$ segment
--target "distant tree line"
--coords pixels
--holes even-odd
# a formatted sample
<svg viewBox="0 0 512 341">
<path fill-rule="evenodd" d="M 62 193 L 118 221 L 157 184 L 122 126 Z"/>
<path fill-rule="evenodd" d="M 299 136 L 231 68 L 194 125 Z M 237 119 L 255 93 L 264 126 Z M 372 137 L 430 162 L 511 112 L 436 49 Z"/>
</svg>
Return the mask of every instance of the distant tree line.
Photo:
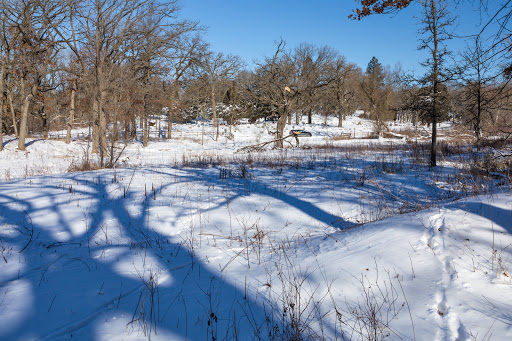
<svg viewBox="0 0 512 341">
<path fill-rule="evenodd" d="M 374 122 L 376 134 L 385 134 L 389 120 L 431 124 L 432 129 L 432 163 L 435 167 L 436 123 L 451 120 L 472 129 L 479 147 L 483 134 L 501 134 L 508 137 L 512 132 L 510 71 L 499 45 L 477 37 L 469 41 L 467 50 L 454 63 L 448 59 L 451 17 L 446 0 L 417 0 L 422 9 L 419 46 L 430 54 L 422 64 L 426 72 L 420 77 L 405 74 L 399 67 L 382 66 L 377 57 L 371 58 L 365 70 L 350 62 L 338 51 L 330 47 L 304 43 L 289 48 L 284 40 L 276 41 L 274 53 L 259 60 L 249 69 L 239 57 L 212 51 L 202 37 L 204 29 L 196 22 L 179 18 L 179 0 L 0 0 L 0 143 L 4 133 L 18 136 L 18 149 L 23 150 L 28 133 L 38 133 L 47 138 L 49 129 L 66 130 L 65 142 L 70 144 L 72 128 L 89 128 L 92 152 L 99 154 L 106 166 L 112 162 L 117 142 L 125 142 L 138 138 L 147 147 L 153 118 L 167 115 L 167 128 L 159 131 L 160 138 L 172 138 L 172 124 L 196 118 L 211 118 L 217 139 L 221 122 L 232 124 L 241 118 L 275 120 L 277 145 L 281 146 L 286 124 L 300 124 L 302 117 L 310 122 L 314 114 L 337 117 L 340 128 L 346 116 L 359 109 Z M 408 5 L 410 1 L 372 1 L 364 1 L 354 18 L 400 9 Z"/>
<path fill-rule="evenodd" d="M 18 138 L 18 149 L 24 150 L 28 132 L 42 132 L 46 138 L 49 126 L 67 130 L 66 143 L 70 142 L 71 128 L 78 126 L 88 126 L 91 132 L 92 152 L 101 154 L 102 161 L 108 157 L 110 142 L 118 139 L 122 131 L 125 139 L 133 138 L 137 119 L 142 128 L 144 146 L 148 143 L 148 117 L 153 114 L 159 114 L 164 106 L 170 114 L 177 108 L 179 82 L 186 69 L 192 65 L 196 54 L 206 46 L 198 37 L 201 30 L 197 22 L 178 19 L 179 1 L 137 0 L 1 0 L 0 5 L 0 67 L 1 133 L 14 133 Z"/>
</svg>

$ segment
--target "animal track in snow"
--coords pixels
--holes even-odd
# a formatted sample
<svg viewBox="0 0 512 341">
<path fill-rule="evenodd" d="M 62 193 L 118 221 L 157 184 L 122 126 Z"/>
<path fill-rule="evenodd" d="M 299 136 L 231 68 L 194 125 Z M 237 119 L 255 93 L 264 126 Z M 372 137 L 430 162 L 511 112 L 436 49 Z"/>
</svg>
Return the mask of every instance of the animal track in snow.
<svg viewBox="0 0 512 341">
<path fill-rule="evenodd" d="M 467 337 L 467 333 L 464 325 L 460 320 L 455 310 L 451 309 L 452 304 L 450 299 L 454 281 L 457 273 L 453 265 L 453 259 L 451 255 L 446 254 L 445 244 L 446 228 L 444 216 L 444 212 L 440 210 L 440 213 L 431 216 L 428 227 L 425 232 L 423 240 L 428 242 L 427 246 L 432 250 L 435 258 L 439 261 L 439 267 L 442 272 L 441 280 L 437 283 L 438 287 L 435 295 L 434 308 L 440 321 L 439 329 L 436 334 L 435 340 L 456 340 Z"/>
</svg>

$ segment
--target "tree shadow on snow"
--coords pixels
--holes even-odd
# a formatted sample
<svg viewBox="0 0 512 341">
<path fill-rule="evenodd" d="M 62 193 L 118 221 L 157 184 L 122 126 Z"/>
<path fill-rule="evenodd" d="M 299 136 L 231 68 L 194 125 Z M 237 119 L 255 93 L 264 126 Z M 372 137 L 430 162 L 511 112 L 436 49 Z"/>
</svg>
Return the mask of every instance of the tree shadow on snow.
<svg viewBox="0 0 512 341">
<path fill-rule="evenodd" d="M 59 178 L 46 179 L 42 185 L 28 180 L 0 184 L 0 201 L 1 225 L 15 229 L 0 234 L 0 239 L 9 251 L 5 252 L 7 267 L 12 262 L 20 262 L 19 271 L 6 271 L 0 275 L 0 291 L 4 299 L 0 307 L 0 315 L 4 315 L 4 325 L 0 329 L 0 340 L 57 340 L 61 339 L 96 340 L 123 336 L 110 334 L 114 331 L 126 330 L 126 338 L 145 335 L 165 339 L 211 340 L 216 339 L 252 339 L 267 338 L 280 328 L 281 322 L 275 312 L 245 296 L 244 289 L 228 282 L 197 257 L 189 244 L 194 241 L 177 239 L 154 232 L 148 213 L 154 201 L 142 198 L 135 190 L 111 199 L 111 176 L 106 183 L 93 173 L 78 173 L 65 178 L 64 182 L 79 189 L 57 188 Z M 69 217 L 68 205 L 83 206 L 83 214 Z M 16 191 L 27 186 L 33 195 L 25 198 Z M 83 231 L 76 232 L 80 225 Z"/>
<path fill-rule="evenodd" d="M 0 340 L 51 340 L 66 339 L 93 340 L 151 335 L 167 339 L 211 340 L 216 339 L 270 339 L 286 328 L 282 315 L 263 295 L 257 302 L 253 299 L 254 293 L 247 295 L 243 279 L 226 281 L 222 271 L 212 269 L 209 263 L 196 255 L 197 242 L 194 238 L 176 237 L 173 232 L 182 228 L 184 218 L 193 213 L 190 207 L 183 206 L 187 193 L 172 202 L 162 202 L 160 197 L 154 199 L 141 189 L 117 188 L 110 170 L 24 180 L 0 184 L 0 223 L 5 232 L 0 232 L 0 240 L 7 249 L 4 253 L 6 270 L 0 276 L 0 316 L 4 316 L 5 323 L 0 328 Z M 325 225 L 343 229 L 356 225 L 319 206 L 310 195 L 295 191 L 293 183 L 283 186 L 264 177 L 230 173 L 229 177 L 219 175 L 219 169 L 182 168 L 138 170 L 166 178 L 160 190 L 164 191 L 178 184 L 198 184 L 203 189 L 215 186 L 226 193 L 225 200 L 214 201 L 212 206 L 201 208 L 204 214 L 238 199 L 255 195 L 266 196 L 291 207 Z M 329 181 L 336 180 L 336 186 L 353 188 L 355 179 L 363 172 L 363 162 L 360 168 L 342 173 L 326 170 L 305 174 L 325 177 Z M 492 209 L 494 221 L 510 231 L 510 212 Z M 427 192 L 436 190 L 432 184 L 408 182 L 409 187 Z M 363 191 L 379 194 L 381 190 L 376 184 L 367 181 L 360 185 Z M 130 170 L 118 170 L 117 177 L 130 178 Z M 111 335 L 112 331 L 126 330 L 126 335 Z M 152 209 L 158 209 L 159 219 L 150 214 Z M 388 191 L 400 191 L 399 185 Z M 357 204 L 357 198 L 351 198 L 352 204 Z M 325 324 L 326 329 L 336 328 Z"/>
<path fill-rule="evenodd" d="M 14 138 L 7 140 L 3 142 L 3 147 L 5 148 L 7 144 L 8 144 L 12 142 L 17 140 L 17 138 Z"/>
</svg>

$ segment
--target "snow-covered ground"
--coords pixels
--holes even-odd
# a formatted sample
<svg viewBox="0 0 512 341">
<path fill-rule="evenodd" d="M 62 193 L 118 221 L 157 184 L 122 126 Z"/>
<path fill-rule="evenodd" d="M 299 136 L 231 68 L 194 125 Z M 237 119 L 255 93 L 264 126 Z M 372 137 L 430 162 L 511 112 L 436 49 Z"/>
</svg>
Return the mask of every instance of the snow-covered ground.
<svg viewBox="0 0 512 341">
<path fill-rule="evenodd" d="M 156 166 L 181 163 L 185 160 L 189 161 L 220 156 L 231 158 L 236 151 L 245 146 L 263 142 L 274 139 L 272 133 L 276 131 L 275 123 L 269 122 L 254 124 L 242 124 L 231 128 L 227 126 L 221 126 L 219 140 L 215 139 L 216 129 L 210 125 L 192 124 L 173 124 L 172 140 L 165 140 L 158 138 L 168 131 L 166 126 L 160 125 L 160 135 L 158 128 L 159 124 L 155 121 L 150 133 L 151 142 L 148 147 L 143 148 L 141 141 L 128 143 L 124 152 L 118 163 L 118 167 Z M 44 140 L 40 138 L 27 138 L 27 150 L 23 152 L 17 150 L 17 139 L 13 136 L 4 136 L 4 148 L 0 160 L 0 179 L 7 179 L 24 178 L 28 176 L 61 173 L 65 172 L 69 169 L 71 164 L 80 162 L 86 158 L 97 159 L 89 153 L 90 144 L 83 141 L 76 141 L 69 145 L 57 140 Z M 337 118 L 331 117 L 326 121 L 323 117 L 315 116 L 312 125 L 306 124 L 307 119 L 303 117 L 301 125 L 292 124 L 286 127 L 285 132 L 294 129 L 305 129 L 313 133 L 312 137 L 299 139 L 302 145 L 323 145 L 329 142 L 334 145 L 339 145 L 360 143 L 367 144 L 369 140 L 361 139 L 368 136 L 373 128 L 370 121 L 361 119 L 357 114 L 346 118 L 342 128 L 337 128 Z M 81 129 L 73 132 L 72 136 L 82 135 L 88 135 L 88 129 Z M 50 137 L 65 137 L 65 131 L 50 132 Z M 344 133 L 352 136 L 352 141 L 338 140 Z M 405 127 L 401 125 L 391 127 L 398 129 Z M 290 141 L 294 146 L 296 141 Z M 376 139 L 372 143 L 379 143 Z"/>
<path fill-rule="evenodd" d="M 0 254 L 0 340 L 206 340 L 279 340 L 300 339 L 351 340 L 381 339 L 398 340 L 507 340 L 512 338 L 512 198 L 509 186 L 486 194 L 447 161 L 436 172 L 415 161 L 400 139 L 357 139 L 371 133 L 371 124 L 354 114 L 338 129 L 335 120 L 290 126 L 286 129 L 305 128 L 315 136 L 301 139 L 301 146 L 331 146 L 327 148 L 272 150 L 256 153 L 235 153 L 240 148 L 270 139 L 273 126 L 262 124 L 238 126 L 233 139 L 213 140 L 210 126 L 201 142 L 201 126 L 177 125 L 173 141 L 152 141 L 146 149 L 138 143 L 128 144 L 116 169 L 66 173 L 71 164 L 80 162 L 87 154 L 87 143 L 31 140 L 25 152 L 16 151 L 16 140 L 7 137 L 0 157 Z M 371 145 L 394 145 L 384 151 L 354 147 Z M 338 140 L 342 132 L 356 135 L 356 139 Z"/>
</svg>

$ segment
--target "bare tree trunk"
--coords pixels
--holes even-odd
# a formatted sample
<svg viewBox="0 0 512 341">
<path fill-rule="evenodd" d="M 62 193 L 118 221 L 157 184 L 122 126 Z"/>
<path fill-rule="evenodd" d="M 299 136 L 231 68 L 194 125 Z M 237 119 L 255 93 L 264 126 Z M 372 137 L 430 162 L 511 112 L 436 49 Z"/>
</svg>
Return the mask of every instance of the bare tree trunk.
<svg viewBox="0 0 512 341">
<path fill-rule="evenodd" d="M 201 144 L 204 145 L 204 113 L 203 111 L 202 124 L 201 140 Z"/>
<path fill-rule="evenodd" d="M 118 113 L 117 109 L 115 109 L 113 114 L 112 121 L 112 135 L 111 140 L 112 138 L 111 144 L 113 145 L 117 140 L 118 142 L 119 136 L 118 117 Z"/>
<path fill-rule="evenodd" d="M 230 119 L 229 132 L 229 136 L 232 137 L 233 137 L 233 141 L 234 140 L 233 133 L 232 135 L 233 119 L 233 113 L 231 113 Z"/>
<path fill-rule="evenodd" d="M 0 108 L 0 151 L 3 151 L 3 115 L 6 110 L 6 104 L 5 106 L 6 99 L 2 96 Z"/>
<path fill-rule="evenodd" d="M 92 141 L 92 153 L 95 154 L 99 154 L 99 115 L 100 117 L 99 110 L 99 103 L 98 99 L 95 99 L 93 103 L 93 110 Z"/>
<path fill-rule="evenodd" d="M 102 164 L 103 166 L 103 160 L 106 155 L 107 151 L 107 121 L 105 112 L 103 108 L 104 101 L 106 96 L 106 91 L 102 90 L 100 95 L 99 126 L 99 131 L 100 149 L 101 147 L 100 153 Z"/>
<path fill-rule="evenodd" d="M 481 109 L 482 103 L 481 84 L 480 80 L 479 80 L 477 92 L 477 115 L 475 125 L 476 142 L 477 146 L 477 151 L 479 152 L 481 148 L 481 115 L 482 107 Z"/>
<path fill-rule="evenodd" d="M 338 127 L 340 127 L 340 129 L 343 125 L 343 110 L 339 109 L 337 109 L 338 123 Z"/>
<path fill-rule="evenodd" d="M 125 118 L 124 121 L 124 140 L 125 144 L 127 144 L 130 136 L 130 124 L 129 120 Z"/>
<path fill-rule="evenodd" d="M 21 112 L 21 116 L 20 129 L 19 134 L 18 149 L 22 151 L 25 151 L 25 142 L 27 135 L 27 130 L 28 112 L 32 96 L 32 94 L 31 93 L 24 96 Z"/>
<path fill-rule="evenodd" d="M 130 137 L 135 140 L 137 139 L 137 127 L 136 118 L 134 115 L 131 119 L 130 133 Z"/>
<path fill-rule="evenodd" d="M 146 89 L 147 89 L 149 82 L 148 67 L 146 68 L 145 69 L 145 74 L 143 82 L 143 86 L 145 87 L 143 97 L 143 120 L 142 124 L 143 128 L 143 147 L 148 147 L 149 137 L 148 114 L 148 107 L 149 109 L 148 100 L 148 94 Z"/>
<path fill-rule="evenodd" d="M 277 126 L 276 147 L 281 148 L 283 148 L 283 142 L 282 138 L 284 137 L 284 130 L 288 119 L 289 120 L 291 116 L 291 114 L 288 108 L 288 102 L 289 101 L 285 100 L 285 104 L 284 106 L 282 115 L 280 115 L 277 122 Z"/>
<path fill-rule="evenodd" d="M 295 119 L 295 123 L 296 125 L 300 125 L 300 123 L 301 111 L 296 111 Z"/>
<path fill-rule="evenodd" d="M 283 141 L 281 140 L 284 136 L 284 129 L 286 125 L 287 115 L 284 115 L 280 116 L 277 122 L 277 134 L 276 139 L 277 139 L 276 143 L 276 147 L 281 148 L 283 148 Z"/>
<path fill-rule="evenodd" d="M 147 147 L 148 146 L 149 134 L 148 117 L 146 108 L 146 104 L 144 105 L 145 109 L 143 115 L 143 147 Z"/>
<path fill-rule="evenodd" d="M 71 132 L 74 119 L 75 111 L 75 107 L 76 87 L 76 82 L 73 82 L 73 85 L 71 90 L 70 103 L 70 107 L 69 114 L 67 122 L 67 130 L 65 142 L 67 144 L 69 144 L 71 140 Z"/>
<path fill-rule="evenodd" d="M 161 127 L 161 115 L 159 112 L 158 119 L 158 128 L 157 132 L 156 137 L 158 140 L 159 142 L 161 139 L 161 132 L 162 134 Z"/>
<path fill-rule="evenodd" d="M 0 82 L 0 151 L 4 150 L 3 149 L 3 117 L 5 111 L 6 113 L 6 107 L 7 97 L 5 88 L 6 86 L 6 77 L 7 79 L 5 61 L 6 60 L 2 59 L 1 75 Z"/>
<path fill-rule="evenodd" d="M 432 125 L 432 130 L 431 151 L 431 156 L 430 163 L 431 167 L 436 167 L 437 163 L 437 116 L 435 104 L 435 99 L 434 102 L 433 106 Z"/>
<path fill-rule="evenodd" d="M 38 82 L 34 82 L 31 89 L 27 90 L 26 89 L 26 79 L 21 79 L 22 83 L 21 88 L 22 89 L 21 93 L 25 94 L 23 100 L 21 115 L 21 118 L 19 134 L 18 149 L 24 151 L 25 149 L 25 142 L 28 132 L 28 113 L 32 99 L 37 92 L 38 86 Z M 28 93 L 25 93 L 26 90 Z"/>
<path fill-rule="evenodd" d="M 0 109 L 0 151 L 3 151 L 3 117 L 5 111 L 6 113 L 6 99 L 3 95 L 2 97 Z"/>
<path fill-rule="evenodd" d="M 44 105 L 41 112 L 41 116 L 43 123 L 43 139 L 48 139 L 48 122 L 47 117 L 44 111 Z"/>
<path fill-rule="evenodd" d="M 431 29 L 432 35 L 432 40 L 434 47 L 432 52 L 433 60 L 433 90 L 432 113 L 432 131 L 431 152 L 431 156 L 430 163 L 431 167 L 436 167 L 437 163 L 437 109 L 436 105 L 437 97 L 438 79 L 439 75 L 438 54 L 438 45 L 437 26 L 433 24 Z M 435 5 L 433 1 L 431 1 L 430 6 L 431 14 L 435 23 L 438 19 Z"/>
<path fill-rule="evenodd" d="M 14 108 L 12 96 L 11 92 L 8 92 L 7 96 L 9 101 L 10 111 L 11 111 L 13 128 L 14 128 L 15 137 L 19 137 L 19 133 L 18 126 L 16 121 L 16 117 Z"/>
<path fill-rule="evenodd" d="M 218 141 L 219 133 L 219 121 L 217 115 L 216 105 L 215 94 L 215 88 L 212 81 L 211 92 L 211 102 L 213 114 L 213 124 L 215 128 L 216 126 L 216 141 Z"/>
<path fill-rule="evenodd" d="M 172 134 L 173 116 L 174 116 L 173 109 L 171 108 L 169 108 L 168 115 L 168 132 L 167 136 L 169 140 L 170 139 L 172 138 Z"/>
</svg>

